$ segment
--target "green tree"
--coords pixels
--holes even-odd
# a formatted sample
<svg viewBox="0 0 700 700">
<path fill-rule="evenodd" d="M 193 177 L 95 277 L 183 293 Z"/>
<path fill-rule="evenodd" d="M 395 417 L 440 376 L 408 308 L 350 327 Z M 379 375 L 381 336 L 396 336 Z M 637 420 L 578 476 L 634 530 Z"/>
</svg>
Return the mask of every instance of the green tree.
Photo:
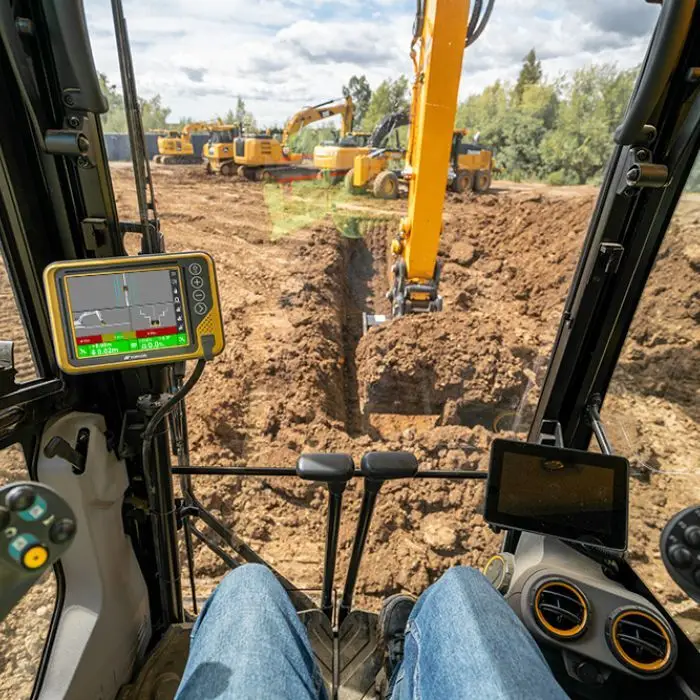
<svg viewBox="0 0 700 700">
<path fill-rule="evenodd" d="M 98 76 L 101 90 L 107 99 L 109 107 L 109 111 L 102 115 L 102 122 L 104 131 L 112 133 L 127 133 L 127 128 L 126 119 L 122 95 L 117 90 L 116 85 L 109 83 L 107 76 L 103 73 L 99 73 Z"/>
<path fill-rule="evenodd" d="M 246 109 L 245 101 L 243 100 L 241 96 L 238 96 L 235 110 L 229 109 L 226 113 L 223 118 L 224 123 L 229 124 L 241 124 L 246 132 L 253 133 L 257 128 L 256 121 L 252 113 Z"/>
<path fill-rule="evenodd" d="M 570 82 L 564 88 L 564 93 L 560 105 L 556 128 L 546 135 L 542 142 L 541 151 L 544 167 L 554 182 L 581 184 L 598 179 L 610 154 L 613 132 L 622 119 L 637 73 L 636 69 L 620 71 L 613 65 L 606 64 L 579 69 L 574 73 Z"/>
<path fill-rule="evenodd" d="M 387 114 L 408 109 L 410 100 L 408 79 L 404 74 L 394 80 L 388 79 L 383 81 L 373 93 L 362 122 L 362 130 L 371 131 Z"/>
<path fill-rule="evenodd" d="M 542 78 L 542 71 L 541 62 L 537 59 L 535 50 L 533 47 L 524 58 L 522 65 L 514 90 L 514 96 L 518 104 L 521 100 L 526 86 L 539 84 Z"/>
<path fill-rule="evenodd" d="M 106 74 L 100 73 L 99 78 L 100 86 L 109 103 L 109 111 L 102 116 L 103 128 L 105 132 L 124 133 L 128 132 L 123 97 L 115 85 L 109 82 Z M 147 100 L 139 98 L 143 126 L 145 131 L 153 131 L 167 128 L 167 119 L 171 112 L 170 108 L 163 105 L 161 96 L 159 94 Z"/>
<path fill-rule="evenodd" d="M 358 125 L 362 123 L 370 103 L 372 96 L 372 91 L 368 81 L 365 75 L 358 76 L 352 75 L 347 84 L 343 86 L 342 91 L 343 96 L 352 98 L 355 110 L 354 115 L 354 124 Z"/>
<path fill-rule="evenodd" d="M 482 131 L 482 141 L 487 127 L 508 110 L 508 86 L 497 80 L 493 85 L 487 87 L 478 95 L 472 95 L 459 105 L 456 118 L 456 128 L 468 129 L 472 134 L 478 131 Z M 490 144 L 493 139 L 489 139 Z"/>
</svg>

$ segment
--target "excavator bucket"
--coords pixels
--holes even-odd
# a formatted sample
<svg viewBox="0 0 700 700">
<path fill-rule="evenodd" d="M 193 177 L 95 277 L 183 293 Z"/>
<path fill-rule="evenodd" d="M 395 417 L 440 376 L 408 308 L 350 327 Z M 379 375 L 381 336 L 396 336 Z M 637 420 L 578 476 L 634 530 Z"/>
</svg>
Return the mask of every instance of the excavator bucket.
<svg viewBox="0 0 700 700">
<path fill-rule="evenodd" d="M 362 324 L 362 331 L 363 335 L 366 334 L 369 328 L 380 325 L 390 320 L 389 316 L 381 314 L 375 314 L 363 313 Z"/>
</svg>

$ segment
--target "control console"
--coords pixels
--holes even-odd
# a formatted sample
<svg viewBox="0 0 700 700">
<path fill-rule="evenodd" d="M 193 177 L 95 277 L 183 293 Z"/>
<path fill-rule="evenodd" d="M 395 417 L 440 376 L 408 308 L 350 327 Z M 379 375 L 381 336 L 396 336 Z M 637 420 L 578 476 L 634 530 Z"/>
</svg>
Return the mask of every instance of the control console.
<svg viewBox="0 0 700 700">
<path fill-rule="evenodd" d="M 0 547 L 0 620 L 4 619 L 9 612 L 39 577 L 62 556 L 74 540 L 76 529 L 75 517 L 70 507 L 53 489 L 37 482 L 16 482 L 0 489 L 0 529 L 2 536 Z"/>
<path fill-rule="evenodd" d="M 696 602 L 700 602 L 700 504 L 685 509 L 673 517 L 666 526 L 661 535 L 661 554 L 665 567 L 675 582 Z"/>
</svg>

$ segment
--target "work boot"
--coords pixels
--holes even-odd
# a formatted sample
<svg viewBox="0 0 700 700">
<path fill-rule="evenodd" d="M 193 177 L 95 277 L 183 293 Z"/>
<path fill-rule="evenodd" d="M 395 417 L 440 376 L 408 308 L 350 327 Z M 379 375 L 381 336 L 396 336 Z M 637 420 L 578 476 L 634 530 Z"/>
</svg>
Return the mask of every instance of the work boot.
<svg viewBox="0 0 700 700">
<path fill-rule="evenodd" d="M 417 599 L 409 595 L 395 594 L 387 598 L 383 603 L 378 622 L 382 641 L 385 648 L 385 670 L 387 678 L 387 684 L 391 681 L 394 671 L 403 660 L 405 633 L 408 619 Z"/>
</svg>

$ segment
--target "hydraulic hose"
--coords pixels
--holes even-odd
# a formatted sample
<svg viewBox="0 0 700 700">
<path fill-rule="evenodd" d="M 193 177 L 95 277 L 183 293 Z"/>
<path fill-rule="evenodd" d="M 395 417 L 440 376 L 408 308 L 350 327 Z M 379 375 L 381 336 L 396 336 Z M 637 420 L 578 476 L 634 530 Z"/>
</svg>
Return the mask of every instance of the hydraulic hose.
<svg viewBox="0 0 700 700">
<path fill-rule="evenodd" d="M 157 428 L 160 423 L 191 390 L 199 379 L 204 371 L 206 360 L 200 359 L 194 369 L 190 376 L 180 389 L 169 398 L 153 415 L 150 419 L 143 433 L 142 456 L 142 461 L 144 472 L 146 472 L 149 460 L 150 447 Z"/>
<path fill-rule="evenodd" d="M 158 589 L 163 617 L 162 624 L 182 621 L 182 601 L 180 585 L 180 573 L 177 560 L 176 528 L 171 478 L 171 474 L 167 461 L 159 457 L 151 469 L 151 448 L 160 425 L 165 417 L 172 412 L 192 389 L 202 374 L 206 361 L 201 358 L 185 383 L 156 410 L 148 421 L 142 437 L 142 467 L 147 494 L 150 520 L 153 533 L 153 552 L 156 566 Z"/>
<path fill-rule="evenodd" d="M 465 46 L 470 45 L 470 39 L 477 27 L 480 17 L 482 6 L 482 0 L 474 0 L 471 13 L 471 17 L 468 24 Z"/>
<path fill-rule="evenodd" d="M 479 25 L 474 24 L 475 28 L 472 34 L 468 34 L 466 46 L 470 46 L 477 41 L 483 32 L 489 21 L 492 13 L 495 2 L 495 0 L 487 0 L 488 4 L 487 4 L 483 13 Z M 479 0 L 479 4 L 481 4 L 481 0 Z M 470 21 L 470 29 L 472 23 Z"/>
</svg>

